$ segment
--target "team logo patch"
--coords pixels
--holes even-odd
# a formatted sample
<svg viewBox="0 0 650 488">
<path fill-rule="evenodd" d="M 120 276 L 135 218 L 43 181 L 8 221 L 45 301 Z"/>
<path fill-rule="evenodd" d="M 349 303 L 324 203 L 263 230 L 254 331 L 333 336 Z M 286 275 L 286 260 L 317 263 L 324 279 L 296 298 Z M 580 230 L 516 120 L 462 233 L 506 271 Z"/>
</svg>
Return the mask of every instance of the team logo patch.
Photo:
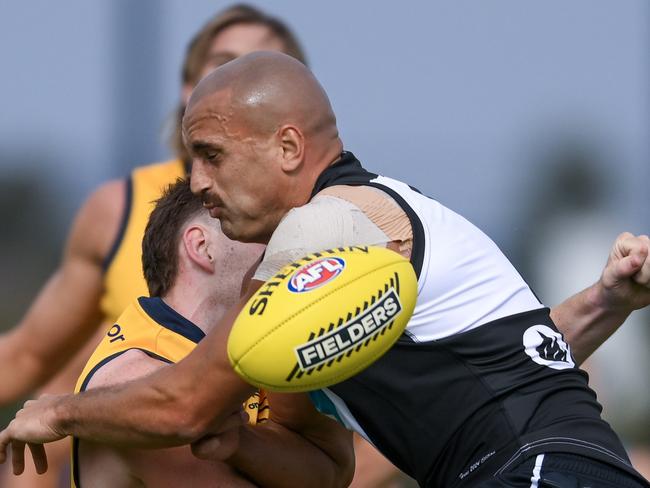
<svg viewBox="0 0 650 488">
<path fill-rule="evenodd" d="M 330 282 L 340 275 L 345 267 L 345 260 L 339 257 L 326 257 L 314 261 L 303 266 L 296 270 L 288 282 L 288 289 L 292 292 L 298 293 L 307 292 L 322 286 Z"/>
<path fill-rule="evenodd" d="M 527 329 L 523 336 L 523 342 L 526 354 L 535 362 L 538 364 L 559 370 L 573 368 L 575 364 L 572 358 L 569 346 L 564 340 L 563 336 L 558 332 L 545 325 L 535 325 Z"/>
<path fill-rule="evenodd" d="M 359 349 L 365 345 L 368 345 L 373 337 L 375 338 L 385 330 L 402 311 L 402 307 L 397 292 L 392 288 L 377 301 L 377 302 L 334 330 L 305 343 L 295 348 L 299 368 L 305 371 L 341 357 L 355 348 Z"/>
</svg>

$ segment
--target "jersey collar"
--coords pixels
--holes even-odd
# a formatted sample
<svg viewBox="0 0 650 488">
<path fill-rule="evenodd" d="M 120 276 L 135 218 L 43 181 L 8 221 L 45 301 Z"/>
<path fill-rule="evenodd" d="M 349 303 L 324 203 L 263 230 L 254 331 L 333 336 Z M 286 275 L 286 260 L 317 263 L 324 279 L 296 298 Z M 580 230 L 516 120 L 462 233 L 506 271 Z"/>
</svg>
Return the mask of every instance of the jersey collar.
<svg viewBox="0 0 650 488">
<path fill-rule="evenodd" d="M 323 171 L 318 178 L 311 195 L 311 199 L 319 192 L 324 189 L 336 185 L 354 185 L 365 184 L 374 179 L 377 178 L 377 174 L 369 172 L 363 168 L 359 160 L 350 151 L 343 151 L 339 159 Z"/>
<path fill-rule="evenodd" d="M 199 342 L 205 337 L 205 333 L 196 325 L 181 315 L 164 302 L 160 297 L 139 297 L 138 302 L 147 315 L 160 325 L 186 338 L 195 343 Z"/>
</svg>

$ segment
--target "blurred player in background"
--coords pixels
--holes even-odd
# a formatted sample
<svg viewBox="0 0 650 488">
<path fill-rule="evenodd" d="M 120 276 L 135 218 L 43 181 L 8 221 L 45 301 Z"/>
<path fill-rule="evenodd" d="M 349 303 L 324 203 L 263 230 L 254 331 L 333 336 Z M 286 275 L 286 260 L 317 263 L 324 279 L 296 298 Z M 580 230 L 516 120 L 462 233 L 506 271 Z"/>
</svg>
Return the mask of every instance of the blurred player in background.
<svg viewBox="0 0 650 488">
<path fill-rule="evenodd" d="M 168 188 L 152 212 L 143 239 L 143 269 L 150 296 L 135 299 L 104 337 L 88 362 L 77 384 L 76 392 L 126 382 L 143 376 L 185 357 L 239 298 L 239 290 L 246 266 L 252 266 L 262 253 L 265 246 L 231 241 L 221 233 L 218 221 L 210 217 L 199 199 L 191 193 L 188 180 L 180 180 Z M 192 455 L 189 446 L 159 450 L 140 450 L 106 445 L 74 439 L 72 462 L 73 487 L 109 486 L 113 487 L 148 486 L 157 488 L 187 486 L 223 486 L 238 488 L 275 485 L 279 479 L 288 486 L 347 486 L 353 471 L 353 456 L 349 432 L 334 421 L 314 412 L 308 420 L 311 430 L 318 429 L 319 437 L 310 442 L 277 424 L 275 413 L 269 409 L 267 393 L 260 389 L 243 404 L 249 426 L 240 428 L 241 412 L 234 413 L 227 434 L 226 462 L 201 460 Z M 267 455 L 259 456 L 252 454 L 251 443 L 263 444 L 258 448 L 267 450 Z M 282 456 L 282 462 L 276 461 L 275 454 Z M 254 434 L 246 430 L 256 426 Z"/>
<path fill-rule="evenodd" d="M 199 80 L 217 66 L 238 56 L 257 50 L 278 50 L 290 55 L 306 64 L 307 60 L 299 41 L 284 22 L 248 5 L 235 5 L 220 12 L 206 23 L 189 44 L 181 71 L 181 98 L 174 117 L 171 141 L 175 160 L 135 168 L 128 179 L 106 182 L 90 196 L 79 211 L 69 234 L 62 261 L 21 321 L 14 329 L 0 338 L 0 405 L 11 404 L 42 385 L 41 393 L 62 393 L 72 391 L 77 377 L 94 348 L 106 331 L 134 298 L 148 294 L 141 270 L 141 241 L 152 204 L 160 195 L 162 187 L 189 173 L 190 159 L 181 139 L 181 120 L 192 89 Z M 48 446 L 50 469 L 46 475 L 38 476 L 30 468 L 20 479 L 7 472 L 0 473 L 0 486 L 7 488 L 55 487 L 60 476 L 57 466 L 67 466 L 68 444 L 64 442 Z M 377 477 L 390 481 L 400 476 L 400 472 L 361 439 L 356 438 L 364 458 L 359 464 L 372 466 L 373 470 L 366 473 L 372 478 L 366 482 L 362 472 L 357 473 L 354 486 L 359 488 L 375 486 Z"/>
<path fill-rule="evenodd" d="M 71 391 L 84 363 L 99 340 L 133 298 L 148 294 L 140 263 L 142 235 L 154 200 L 159 197 L 163 187 L 188 173 L 190 162 L 180 139 L 180 122 L 185 105 L 193 86 L 209 71 L 223 62 L 256 49 L 278 49 L 306 61 L 301 48 L 291 31 L 282 22 L 248 6 L 234 6 L 216 15 L 198 32 L 189 45 L 183 65 L 181 99 L 175 116 L 172 143 L 176 158 L 170 161 L 136 168 L 127 179 L 107 182 L 98 188 L 79 210 L 69 235 L 61 263 L 18 325 L 0 338 L 0 404 L 7 405 L 45 384 L 40 392 L 54 393 Z M 56 467 L 67 464 L 67 442 L 47 447 L 53 469 L 46 476 L 17 478 L 7 473 L 0 483 L 4 488 L 33 487 L 55 487 L 59 476 Z"/>
</svg>

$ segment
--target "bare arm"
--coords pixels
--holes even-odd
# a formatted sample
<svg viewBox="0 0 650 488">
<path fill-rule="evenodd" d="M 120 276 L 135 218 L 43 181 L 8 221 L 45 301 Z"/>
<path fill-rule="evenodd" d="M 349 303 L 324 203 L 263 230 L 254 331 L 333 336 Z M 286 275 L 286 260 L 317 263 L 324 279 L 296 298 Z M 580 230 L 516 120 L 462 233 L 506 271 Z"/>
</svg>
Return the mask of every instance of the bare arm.
<svg viewBox="0 0 650 488">
<path fill-rule="evenodd" d="M 356 462 L 356 467 L 353 480 L 349 487 L 354 488 L 395 488 L 404 487 L 407 482 L 409 486 L 416 484 L 389 461 L 372 445 L 360 436 L 356 434 L 354 436 L 354 450 Z"/>
<path fill-rule="evenodd" d="M 295 486 L 332 487 L 347 486 L 353 471 L 353 456 L 350 433 L 334 421 L 319 414 L 314 408 L 306 395 L 271 395 L 271 418 L 269 422 L 256 426 L 247 425 L 239 429 L 239 448 L 228 463 L 260 486 L 270 487 Z M 106 468 L 113 467 L 118 473 L 125 472 L 154 486 L 175 486 L 182 481 L 171 482 L 177 471 L 187 483 L 190 476 L 204 482 L 208 479 L 230 482 L 229 486 L 250 486 L 224 463 L 202 462 L 191 456 L 188 447 L 153 451 L 132 449 L 122 450 L 99 444 L 81 441 L 79 461 L 84 465 L 85 476 L 96 481 L 114 477 Z M 150 358 L 140 351 L 132 350 L 115 359 L 95 373 L 88 388 L 110 386 L 150 374 L 164 366 L 161 362 Z M 222 441 L 219 450 L 229 449 Z M 224 436 L 215 436 L 214 440 L 223 441 Z M 214 459 L 214 456 L 198 456 L 204 458 Z"/>
<path fill-rule="evenodd" d="M 650 240 L 647 235 L 636 237 L 629 233 L 619 235 L 612 248 L 608 261 L 599 281 L 595 284 L 570 298 L 552 309 L 551 315 L 558 328 L 562 331 L 570 345 L 575 359 L 579 365 L 588 358 L 626 319 L 632 311 L 642 308 L 650 304 Z"/>
<path fill-rule="evenodd" d="M 100 389 L 73 397 L 69 396 L 60 397 L 52 408 L 46 409 L 52 420 L 51 426 L 61 435 L 70 435 L 103 443 L 141 448 L 154 448 L 175 446 L 189 443 L 218 427 L 227 419 L 241 410 L 241 404 L 255 390 L 234 373 L 227 357 L 226 348 L 229 331 L 240 310 L 259 285 L 246 294 L 237 306 L 228 313 L 187 357 L 177 364 L 166 366 L 145 378 L 113 387 Z"/>
<path fill-rule="evenodd" d="M 91 195 L 77 215 L 69 235 L 60 265 L 42 289 L 23 318 L 14 329 L 0 337 L 0 405 L 13 402 L 49 380 L 84 343 L 95 331 L 100 320 L 99 301 L 102 289 L 102 263 L 116 235 L 124 205 L 125 193 L 123 181 L 114 181 L 103 185 Z"/>
<path fill-rule="evenodd" d="M 239 447 L 227 461 L 258 485 L 266 487 L 305 486 L 321 488 L 347 487 L 351 481 L 354 470 L 354 456 L 351 433 L 335 421 L 317 412 L 306 394 L 271 394 L 269 398 L 271 417 L 268 422 L 254 426 L 247 425 L 240 429 Z M 213 457 L 208 444 L 207 449 L 194 446 L 195 454 L 205 458 Z"/>
<path fill-rule="evenodd" d="M 25 443 L 29 443 L 39 473 L 47 469 L 42 444 L 57 440 L 69 435 L 105 444 L 138 448 L 156 448 L 176 446 L 189 443 L 211 432 L 221 432 L 241 423 L 241 403 L 255 390 L 234 373 L 226 355 L 227 338 L 234 321 L 247 300 L 261 286 L 262 282 L 253 282 L 247 293 L 186 358 L 176 364 L 164 367 L 145 378 L 107 388 L 102 388 L 81 394 L 44 397 L 36 401 L 28 401 L 5 430 L 0 435 L 0 463 L 5 461 L 7 447 L 11 444 L 15 474 L 20 474 L 24 466 L 23 450 Z"/>
<path fill-rule="evenodd" d="M 251 488 L 254 486 L 243 478 L 232 468 L 225 463 L 200 461 L 192 455 L 189 446 L 156 450 L 121 449 L 82 440 L 78 445 L 77 463 L 80 477 L 84 485 L 90 481 L 93 486 L 148 486 L 163 487 L 220 485 L 235 488 Z M 93 376 L 88 385 L 88 389 L 110 386 L 146 376 L 163 367 L 165 363 L 152 358 L 138 350 L 130 350 L 101 367 Z"/>
</svg>

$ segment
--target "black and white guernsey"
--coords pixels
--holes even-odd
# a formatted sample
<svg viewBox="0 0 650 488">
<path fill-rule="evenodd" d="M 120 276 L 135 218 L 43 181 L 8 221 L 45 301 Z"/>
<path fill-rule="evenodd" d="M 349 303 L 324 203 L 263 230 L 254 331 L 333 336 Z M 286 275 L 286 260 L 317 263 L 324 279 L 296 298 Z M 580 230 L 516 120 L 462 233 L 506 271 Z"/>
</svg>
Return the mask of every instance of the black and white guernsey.
<svg viewBox="0 0 650 488">
<path fill-rule="evenodd" d="M 588 384 L 587 375 L 575 366 L 569 348 L 551 320 L 548 309 L 543 306 L 514 267 L 488 237 L 462 217 L 401 182 L 367 172 L 350 152 L 343 152 L 341 159 L 319 177 L 311 196 L 332 185 L 367 185 L 386 191 L 409 216 L 413 232 L 412 262 L 418 277 L 418 301 L 412 318 L 397 344 L 371 367 L 343 383 L 309 394 L 317 408 L 365 437 L 397 466 L 425 487 L 470 487 L 521 460 L 545 452 L 568 452 L 599 460 L 636 475 L 616 434 L 600 417 L 601 408 Z"/>
</svg>

